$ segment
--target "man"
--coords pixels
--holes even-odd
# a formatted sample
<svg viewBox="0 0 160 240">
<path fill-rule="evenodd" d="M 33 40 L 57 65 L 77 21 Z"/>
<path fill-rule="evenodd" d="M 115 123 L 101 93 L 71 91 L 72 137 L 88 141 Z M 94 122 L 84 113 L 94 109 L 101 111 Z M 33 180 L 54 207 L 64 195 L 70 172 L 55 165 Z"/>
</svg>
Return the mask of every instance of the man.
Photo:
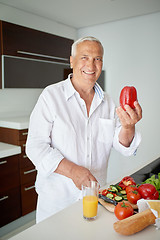
<svg viewBox="0 0 160 240">
<path fill-rule="evenodd" d="M 70 59 L 71 68 L 73 68 L 73 74 L 68 76 L 68 79 L 49 86 L 42 92 L 34 109 L 31 115 L 26 150 L 28 156 L 34 164 L 38 172 L 36 183 L 36 190 L 38 194 L 37 213 L 37 223 L 51 215 L 68 206 L 81 198 L 81 186 L 82 184 L 87 186 L 90 180 L 98 181 L 102 187 L 106 184 L 106 175 L 109 156 L 112 147 L 127 156 L 134 154 L 140 142 L 140 135 L 135 132 L 135 125 L 142 117 L 142 110 L 138 102 L 135 102 L 135 111 L 128 106 L 125 106 L 126 112 L 120 107 L 116 109 L 112 100 L 100 87 L 96 82 L 101 73 L 103 61 L 103 48 L 100 42 L 96 39 L 92 37 L 86 37 L 75 42 L 72 47 L 72 55 Z"/>
</svg>

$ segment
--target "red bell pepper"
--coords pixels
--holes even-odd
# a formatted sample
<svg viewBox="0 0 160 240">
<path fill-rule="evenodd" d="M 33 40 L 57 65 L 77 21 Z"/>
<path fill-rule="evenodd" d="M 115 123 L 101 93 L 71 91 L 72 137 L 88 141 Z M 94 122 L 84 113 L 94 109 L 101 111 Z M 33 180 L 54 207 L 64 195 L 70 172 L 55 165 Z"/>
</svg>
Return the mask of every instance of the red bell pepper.
<svg viewBox="0 0 160 240">
<path fill-rule="evenodd" d="M 146 183 L 144 184 L 143 184 L 138 187 L 138 191 L 142 197 L 143 198 L 145 199 L 156 200 L 159 198 L 159 193 L 156 189 L 155 186 L 151 185 L 153 184 L 148 184 Z"/>
<path fill-rule="evenodd" d="M 135 87 L 131 86 L 132 87 L 128 86 L 126 86 L 121 90 L 120 97 L 120 104 L 125 111 L 124 106 L 124 105 L 128 105 L 133 109 L 135 108 L 134 103 L 137 99 L 137 92 Z"/>
<path fill-rule="evenodd" d="M 120 182 L 119 185 L 122 189 L 126 189 L 127 186 L 132 185 L 136 185 L 136 183 L 132 177 L 128 176 L 124 177 Z"/>
</svg>

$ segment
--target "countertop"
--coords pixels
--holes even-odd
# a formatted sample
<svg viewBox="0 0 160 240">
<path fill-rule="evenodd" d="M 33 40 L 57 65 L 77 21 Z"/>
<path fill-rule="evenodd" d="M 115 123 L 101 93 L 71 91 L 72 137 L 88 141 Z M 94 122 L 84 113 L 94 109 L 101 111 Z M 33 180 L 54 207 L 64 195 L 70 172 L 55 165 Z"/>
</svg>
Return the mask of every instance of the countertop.
<svg viewBox="0 0 160 240">
<path fill-rule="evenodd" d="M 124 239 L 133 240 L 139 240 L 143 239 L 148 240 L 154 239 L 155 240 L 160 240 L 160 230 L 156 230 L 154 225 L 148 227 L 140 232 L 130 236 L 126 236 L 120 235 L 114 231 L 113 227 L 113 223 L 117 221 L 115 214 L 108 211 L 103 207 L 99 205 L 98 208 L 98 215 L 96 220 L 90 221 L 83 219 L 82 214 L 82 199 L 74 204 L 45 220 L 31 227 L 15 236 L 9 239 L 14 240 L 25 240 L 32 239 L 45 240 L 43 239 L 51 240 L 55 239 L 56 240 L 62 240 L 66 239 L 73 240 L 112 240 L 126 240 Z"/>
<path fill-rule="evenodd" d="M 18 154 L 22 153 L 21 152 L 21 147 L 19 146 L 17 146 L 5 143 L 0 142 L 0 159 L 3 158 Z"/>
<path fill-rule="evenodd" d="M 0 117 L 0 127 L 11 128 L 11 129 L 15 129 L 19 130 L 26 129 L 29 127 L 29 116 L 7 116 L 3 117 Z"/>
</svg>

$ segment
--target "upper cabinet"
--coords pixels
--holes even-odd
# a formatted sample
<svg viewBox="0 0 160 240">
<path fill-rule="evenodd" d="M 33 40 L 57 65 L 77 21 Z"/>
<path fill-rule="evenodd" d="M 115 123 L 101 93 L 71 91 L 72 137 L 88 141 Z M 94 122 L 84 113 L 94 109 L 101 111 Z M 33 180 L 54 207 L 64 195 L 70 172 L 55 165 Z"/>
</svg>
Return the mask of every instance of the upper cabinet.
<svg viewBox="0 0 160 240">
<path fill-rule="evenodd" d="M 29 78 L 23 81 L 23 77 L 28 74 L 25 73 L 32 71 L 32 69 L 43 69 L 42 63 L 55 63 L 53 68 L 60 68 L 59 72 L 64 68 L 69 68 L 69 59 L 71 50 L 71 46 L 74 40 L 36 30 L 3 21 L 0 21 L 0 49 L 1 59 L 0 70 L 1 72 L 0 87 L 32 87 L 44 87 L 36 81 L 31 86 L 28 82 Z M 20 75 L 14 75 L 15 68 L 23 69 L 24 67 L 24 72 L 22 71 L 18 73 Z M 38 75 L 33 72 L 34 78 Z M 2 76 L 3 75 L 4 82 L 2 85 Z M 51 83 L 47 81 L 45 85 L 49 84 Z M 34 65 L 31 67 L 31 63 Z M 12 80 L 7 78 L 11 78 L 12 76 Z M 31 60 L 30 62 L 26 60 Z M 47 75 L 45 74 L 45 75 L 47 79 Z M 18 82 L 16 81 L 18 77 Z M 59 81 L 63 79 L 58 79 Z M 46 69 L 46 66 L 43 68 Z"/>
</svg>

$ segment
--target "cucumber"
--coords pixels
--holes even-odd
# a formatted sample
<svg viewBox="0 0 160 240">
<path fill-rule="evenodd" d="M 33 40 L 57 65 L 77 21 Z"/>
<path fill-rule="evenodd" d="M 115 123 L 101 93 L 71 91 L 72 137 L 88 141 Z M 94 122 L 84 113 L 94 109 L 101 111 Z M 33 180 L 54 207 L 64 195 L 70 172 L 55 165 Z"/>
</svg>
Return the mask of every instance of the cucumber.
<svg viewBox="0 0 160 240">
<path fill-rule="evenodd" d="M 114 197 L 114 195 L 110 193 L 109 193 L 105 196 L 111 199 L 115 198 Z"/>
<path fill-rule="evenodd" d="M 117 196 L 113 199 L 118 202 L 119 202 L 123 200 L 122 196 Z"/>
<path fill-rule="evenodd" d="M 125 190 L 121 190 L 120 192 L 121 194 L 126 195 L 126 191 Z"/>
</svg>

